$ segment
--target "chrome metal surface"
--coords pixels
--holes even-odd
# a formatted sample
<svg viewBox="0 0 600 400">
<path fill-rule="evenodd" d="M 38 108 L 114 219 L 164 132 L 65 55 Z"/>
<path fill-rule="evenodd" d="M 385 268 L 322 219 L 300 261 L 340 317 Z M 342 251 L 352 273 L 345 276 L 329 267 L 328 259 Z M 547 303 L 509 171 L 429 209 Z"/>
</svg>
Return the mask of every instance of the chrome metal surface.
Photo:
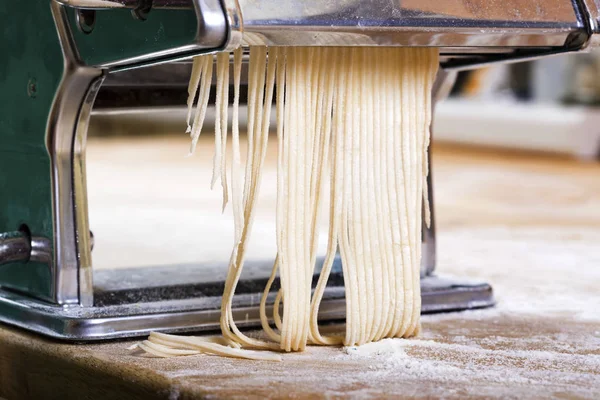
<svg viewBox="0 0 600 400">
<path fill-rule="evenodd" d="M 71 72 L 65 75 L 57 96 L 49 122 L 49 128 L 47 138 L 49 153 L 51 157 L 53 168 L 53 173 L 55 248 L 54 289 L 53 298 L 59 304 L 79 304 L 81 300 L 79 294 L 83 282 L 79 280 L 80 270 L 88 257 L 81 257 L 80 242 L 76 230 L 87 223 L 87 214 L 84 219 L 80 216 L 87 207 L 83 205 L 75 190 L 80 188 L 79 176 L 74 175 L 74 166 L 79 163 L 79 154 L 75 153 L 73 148 L 76 124 L 79 119 L 80 107 L 91 83 L 100 76 L 100 71 L 80 68 L 74 68 Z M 85 248 L 89 250 L 89 245 L 85 244 Z M 89 232 L 88 228 L 82 232 Z"/>
<path fill-rule="evenodd" d="M 584 47 L 591 33 L 598 32 L 599 9 L 597 0 L 514 0 L 507 2 L 500 0 L 459 0 L 431 1 L 409 0 L 405 1 L 373 0 L 367 2 L 359 0 L 302 1 L 294 0 L 223 0 L 229 28 L 227 49 L 236 48 L 244 38 L 245 45 L 255 44 L 296 46 L 300 45 L 337 46 L 359 45 L 459 47 L 463 48 L 496 47 L 522 48 L 569 47 L 575 36 L 582 35 L 575 47 Z M 137 7 L 139 0 L 57 0 L 72 7 L 99 9 L 106 8 Z M 214 17 L 209 15 L 212 9 L 201 1 L 195 5 L 193 0 L 154 0 L 153 8 L 190 8 L 196 6 L 207 23 Z"/>
<path fill-rule="evenodd" d="M 60 3 L 67 6 L 86 9 L 100 9 L 123 8 L 136 8 L 140 4 L 140 0 L 56 0 Z M 152 5 L 153 8 L 185 9 L 193 7 L 193 0 L 153 0 Z"/>
<path fill-rule="evenodd" d="M 0 289 L 0 320 L 48 336 L 65 340 L 88 341 L 147 335 L 151 331 L 181 332 L 215 330 L 219 330 L 220 308 L 220 297 L 203 298 L 100 307 L 61 307 L 33 301 L 28 298 Z M 489 285 L 482 283 L 468 283 L 435 277 L 427 277 L 421 281 L 422 313 L 454 311 L 494 306 L 493 292 Z M 260 323 L 258 306 L 261 294 L 236 296 L 233 313 L 239 327 L 259 327 Z M 326 298 L 321 305 L 319 317 L 323 320 L 339 320 L 345 317 L 345 302 L 343 298 L 343 288 L 334 288 L 326 291 Z M 273 302 L 274 294 L 270 297 L 269 304 Z M 268 308 L 267 315 L 273 315 Z"/>
<path fill-rule="evenodd" d="M 80 283 L 80 254 L 76 230 L 83 222 L 76 219 L 76 211 L 85 207 L 75 199 L 74 164 L 78 164 L 80 154 L 74 153 L 74 142 L 77 125 L 88 116 L 80 112 L 93 82 L 102 75 L 102 71 L 94 68 L 81 67 L 63 6 L 52 1 L 51 6 L 63 52 L 65 70 L 51 110 L 47 125 L 46 146 L 51 159 L 52 169 L 54 236 L 54 252 L 52 298 L 57 304 L 78 304 L 91 305 L 90 293 L 80 297 L 81 287 L 86 288 L 85 281 Z M 83 232 L 89 232 L 88 228 Z M 86 246 L 87 252 L 90 246 Z"/>
<path fill-rule="evenodd" d="M 428 169 L 429 173 L 427 177 L 428 193 L 428 198 L 430 210 L 430 226 L 428 227 L 425 222 L 424 212 L 423 214 L 422 239 L 422 254 L 420 274 L 422 278 L 433 274 L 436 266 L 435 203 L 434 205 L 434 188 L 432 176 L 433 173 L 431 165 L 431 146 L 428 149 Z M 456 79 L 456 72 L 439 69 L 432 90 L 432 121 L 430 126 L 431 140 L 433 140 L 434 131 L 433 130 L 436 104 L 446 98 L 450 92 Z"/>
<path fill-rule="evenodd" d="M 244 38 L 253 44 L 282 45 L 341 45 L 434 46 L 487 47 L 491 46 L 528 47 L 564 46 L 570 34 L 586 29 L 576 3 L 570 0 L 513 0 L 509 2 L 498 0 L 462 0 L 428 1 L 412 0 L 404 1 L 374 0 L 366 2 L 359 0 L 308 1 L 286 0 L 239 0 L 243 23 Z"/>
<path fill-rule="evenodd" d="M 581 10 L 583 18 L 587 20 L 591 30 L 593 34 L 589 41 L 589 47 L 596 47 L 600 46 L 600 0 L 579 0 Z"/>
<path fill-rule="evenodd" d="M 52 254 L 53 254 L 51 241 L 47 238 L 41 237 L 31 237 L 31 251 L 29 261 L 40 262 L 50 265 L 54 265 L 52 263 Z"/>
<path fill-rule="evenodd" d="M 238 0 L 222 0 L 228 24 L 228 44 L 224 50 L 231 51 L 239 47 L 243 42 L 243 19 Z"/>
<path fill-rule="evenodd" d="M 93 244 L 89 223 L 88 200 L 87 196 L 86 151 L 87 136 L 92 107 L 103 80 L 103 76 L 92 81 L 82 102 L 73 139 L 72 157 L 73 177 L 73 196 L 75 216 L 75 229 L 79 262 L 78 276 L 79 280 L 79 303 L 84 306 L 91 306 L 93 302 L 93 277 L 91 251 Z"/>
<path fill-rule="evenodd" d="M 26 262 L 30 261 L 44 263 L 53 266 L 52 253 L 52 244 L 49 239 L 42 237 L 34 237 L 30 238 L 25 232 L 17 231 L 13 232 L 0 233 L 0 265 L 16 262 Z"/>
<path fill-rule="evenodd" d="M 427 177 L 428 193 L 428 198 L 430 210 L 430 224 L 428 227 L 424 219 L 422 223 L 422 254 L 420 270 L 421 279 L 434 273 L 436 265 L 436 256 L 437 252 L 436 241 L 435 215 L 434 204 L 434 188 L 432 182 L 431 151 L 429 148 L 428 150 L 429 155 L 428 162 L 429 173 Z"/>
<path fill-rule="evenodd" d="M 27 235 L 22 232 L 17 231 L 15 232 L 8 232 L 0 233 L 0 266 L 4 264 L 9 264 L 15 262 L 26 262 L 29 260 L 31 252 L 31 244 Z"/>
<path fill-rule="evenodd" d="M 114 60 L 98 66 L 102 68 L 110 68 L 114 70 L 126 68 L 135 68 L 142 65 L 163 63 L 188 58 L 195 55 L 213 52 L 222 50 L 228 46 L 229 41 L 235 42 L 241 39 L 237 36 L 230 37 L 229 20 L 231 16 L 226 16 L 220 0 L 193 0 L 192 4 L 194 7 L 197 18 L 198 24 L 195 43 L 165 50 L 119 60 Z M 162 4 L 167 4 L 164 0 Z"/>
</svg>

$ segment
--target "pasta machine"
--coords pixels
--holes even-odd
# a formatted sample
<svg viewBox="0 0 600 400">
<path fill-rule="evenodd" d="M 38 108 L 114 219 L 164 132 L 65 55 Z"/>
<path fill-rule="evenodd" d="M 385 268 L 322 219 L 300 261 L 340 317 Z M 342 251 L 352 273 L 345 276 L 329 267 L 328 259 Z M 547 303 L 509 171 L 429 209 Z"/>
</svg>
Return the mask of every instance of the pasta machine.
<svg viewBox="0 0 600 400">
<path fill-rule="evenodd" d="M 3 34 L 0 73 L 0 320 L 48 336 L 71 340 L 92 340 L 141 335 L 153 330 L 184 331 L 218 328 L 221 281 L 198 265 L 195 269 L 171 269 L 167 279 L 150 279 L 165 269 L 151 268 L 112 271 L 110 276 L 93 275 L 93 237 L 89 227 L 86 185 L 86 139 L 88 123 L 98 93 L 110 89 L 112 83 L 147 76 L 179 76 L 186 83 L 190 65 L 180 62 L 195 55 L 255 44 L 295 46 L 435 46 L 441 48 L 441 67 L 433 95 L 438 99 L 447 94 L 455 71 L 488 63 L 515 61 L 584 50 L 598 43 L 599 0 L 304 0 L 7 0 L 0 2 L 0 23 Z M 459 310 L 493 305 L 492 287 L 484 283 L 464 283 L 440 279 L 435 274 L 435 233 L 433 225 L 423 233 L 422 287 L 424 312 Z M 258 292 L 267 278 L 258 276 L 241 281 L 235 301 L 235 317 L 243 327 L 258 323 Z M 342 319 L 345 311 L 341 270 L 338 265 L 322 305 L 322 319 Z M 113 106 L 136 107 L 117 95 Z"/>
</svg>

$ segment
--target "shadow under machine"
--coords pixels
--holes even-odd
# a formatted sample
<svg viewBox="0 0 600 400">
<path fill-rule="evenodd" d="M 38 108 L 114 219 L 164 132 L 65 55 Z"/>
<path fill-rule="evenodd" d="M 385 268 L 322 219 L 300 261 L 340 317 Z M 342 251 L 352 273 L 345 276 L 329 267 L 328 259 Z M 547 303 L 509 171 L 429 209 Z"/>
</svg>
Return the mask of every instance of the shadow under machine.
<svg viewBox="0 0 600 400">
<path fill-rule="evenodd" d="M 0 22 L 3 32 L 0 125 L 0 321 L 53 337 L 72 340 L 93 340 L 142 335 L 154 330 L 183 331 L 218 329 L 220 300 L 225 275 L 202 265 L 186 268 L 146 267 L 92 273 L 93 241 L 88 219 L 85 153 L 89 116 L 101 107 L 120 108 L 145 107 L 149 92 L 160 105 L 185 104 L 185 88 L 190 70 L 190 56 L 231 49 L 250 43 L 278 46 L 439 46 L 442 65 L 432 93 L 436 101 L 448 93 L 455 71 L 488 63 L 521 60 L 583 50 L 595 44 L 599 9 L 595 0 L 516 0 L 509 2 L 494 0 L 403 1 L 375 0 L 294 1 L 290 0 L 12 0 L 0 4 Z M 422 292 L 424 313 L 493 306 L 492 288 L 484 283 L 467 283 L 435 276 L 435 229 L 423 229 Z M 249 261 L 247 268 L 255 271 L 240 282 L 234 302 L 234 315 L 242 327 L 259 324 L 258 301 L 272 264 Z M 338 260 L 323 301 L 320 316 L 324 320 L 342 319 L 345 311 L 343 280 Z"/>
</svg>

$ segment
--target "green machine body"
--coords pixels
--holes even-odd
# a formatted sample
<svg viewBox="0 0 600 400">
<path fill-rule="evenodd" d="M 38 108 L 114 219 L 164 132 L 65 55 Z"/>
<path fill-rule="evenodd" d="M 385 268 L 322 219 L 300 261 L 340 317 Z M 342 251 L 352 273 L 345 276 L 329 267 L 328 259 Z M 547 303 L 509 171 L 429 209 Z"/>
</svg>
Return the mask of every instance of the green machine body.
<svg viewBox="0 0 600 400">
<path fill-rule="evenodd" d="M 169 7 L 169 1 L 156 1 L 150 12 L 124 7 L 94 10 L 69 7 L 67 1 L 49 0 L 1 1 L 0 8 L 0 25 L 2 31 L 0 73 L 0 287 L 42 301 L 59 305 L 92 305 L 92 294 L 89 228 L 87 224 L 87 208 L 85 174 L 85 144 L 88 120 L 96 93 L 106 75 L 115 71 L 166 62 L 223 49 L 229 41 L 229 23 L 220 0 L 194 0 L 193 7 Z"/>
</svg>

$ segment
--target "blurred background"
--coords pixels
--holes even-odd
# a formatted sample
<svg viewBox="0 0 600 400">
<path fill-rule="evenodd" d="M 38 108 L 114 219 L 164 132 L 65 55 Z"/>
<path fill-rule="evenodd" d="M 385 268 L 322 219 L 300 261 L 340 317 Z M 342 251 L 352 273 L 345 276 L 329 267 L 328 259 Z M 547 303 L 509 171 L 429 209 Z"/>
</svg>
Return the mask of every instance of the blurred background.
<svg viewBox="0 0 600 400">
<path fill-rule="evenodd" d="M 450 96 L 437 105 L 434 119 L 432 157 L 436 212 L 441 262 L 445 262 L 443 253 L 459 229 L 467 228 L 476 235 L 476 227 L 560 227 L 567 236 L 600 226 L 600 52 L 585 54 L 557 56 L 526 63 L 500 65 L 458 74 Z M 209 110 L 199 149 L 188 158 L 189 138 L 185 131 L 185 106 L 190 66 L 183 63 L 149 68 L 143 75 L 124 72 L 110 76 L 98 96 L 90 125 L 87 157 L 90 224 L 96 240 L 92 263 L 96 272 L 108 268 L 159 265 L 177 265 L 202 262 L 227 263 L 233 243 L 233 221 L 229 207 L 221 214 L 221 184 L 210 190 L 214 135 L 211 130 L 215 115 Z M 271 142 L 250 249 L 249 258 L 273 258 L 275 254 L 275 141 Z"/>
<path fill-rule="evenodd" d="M 435 136 L 438 141 L 526 150 L 541 151 L 572 155 L 581 159 L 596 160 L 600 153 L 600 135 L 598 107 L 600 103 L 600 52 L 585 54 L 557 56 L 530 62 L 499 65 L 487 68 L 459 73 L 449 99 L 439 106 L 436 117 Z"/>
</svg>

